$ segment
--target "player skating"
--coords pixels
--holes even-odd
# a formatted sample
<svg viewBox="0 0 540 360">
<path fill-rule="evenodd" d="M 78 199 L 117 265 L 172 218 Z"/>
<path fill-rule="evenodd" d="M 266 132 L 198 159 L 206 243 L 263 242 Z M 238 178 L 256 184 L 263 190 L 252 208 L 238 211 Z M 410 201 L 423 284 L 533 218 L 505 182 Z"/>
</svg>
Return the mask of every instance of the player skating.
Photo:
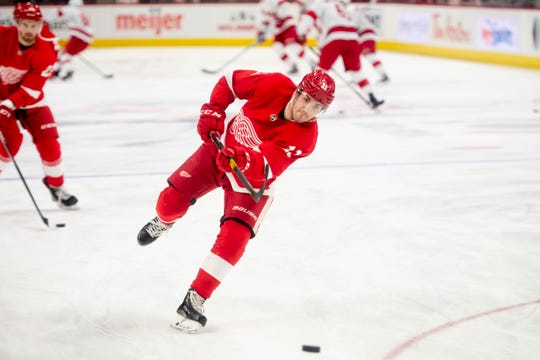
<svg viewBox="0 0 540 360">
<path fill-rule="evenodd" d="M 237 70 L 219 80 L 212 91 L 209 102 L 202 106 L 197 128 L 203 143 L 168 179 L 168 186 L 161 192 L 156 205 L 157 216 L 144 226 L 138 234 L 139 245 L 149 245 L 174 225 L 200 197 L 219 187 L 224 189 L 224 207 L 220 230 L 211 251 L 199 270 L 177 312 L 179 319 L 172 325 L 191 334 L 207 323 L 202 306 L 242 256 L 249 240 L 254 237 L 273 199 L 272 183 L 295 161 L 311 154 L 315 147 L 318 133 L 317 117 L 323 114 L 334 99 L 335 83 L 329 75 L 321 70 L 316 70 L 304 76 L 297 87 L 286 75 L 278 73 L 262 73 L 250 70 Z M 260 188 L 267 181 L 266 189 L 261 199 L 256 202 L 232 171 L 236 165 L 255 188 Z M 225 110 L 237 99 L 246 100 L 238 114 L 225 126 Z M 221 136 L 224 132 L 224 148 L 219 150 L 211 139 L 212 135 Z"/>
<path fill-rule="evenodd" d="M 57 127 L 50 109 L 44 100 L 43 88 L 48 78 L 52 75 L 53 67 L 56 58 L 51 42 L 44 40 L 38 36 L 42 28 L 42 15 L 40 7 L 29 2 L 16 4 L 14 11 L 14 18 L 17 25 L 8 27 L 0 26 L 0 43 L 2 47 L 0 54 L 0 124 L 0 130 L 13 157 L 17 154 L 22 143 L 23 137 L 17 121 L 29 132 L 41 159 L 45 176 L 43 180 L 44 185 L 48 188 L 54 201 L 64 208 L 75 208 L 78 201 L 76 197 L 68 192 L 64 186 L 64 175 L 62 167 L 62 154 Z M 0 144 L 0 172 L 7 166 L 11 159 L 4 146 Z"/>
<path fill-rule="evenodd" d="M 72 58 L 86 49 L 93 41 L 93 31 L 88 17 L 83 13 L 83 0 L 69 0 L 67 6 L 63 6 L 59 8 L 57 14 L 60 19 L 66 19 L 69 31 L 69 38 L 64 48 L 60 51 L 55 71 L 57 77 L 63 80 L 70 79 L 74 73 L 74 68 L 72 62 Z"/>
<path fill-rule="evenodd" d="M 348 16 L 343 2 L 334 0 L 314 0 L 307 8 L 305 13 L 300 17 L 300 21 L 297 27 L 297 32 L 300 42 L 304 41 L 309 31 L 315 26 L 319 31 L 318 43 L 321 49 L 318 63 L 318 67 L 326 71 L 330 70 L 338 58 L 342 58 L 344 67 L 347 74 L 361 90 L 367 94 L 372 108 L 376 108 L 382 104 L 385 100 L 379 100 L 374 94 L 371 86 L 368 80 L 361 70 L 360 55 L 361 51 L 359 41 L 358 30 L 356 26 Z"/>
<path fill-rule="evenodd" d="M 296 27 L 302 8 L 301 2 L 297 0 L 263 0 L 261 3 L 261 9 L 262 19 L 257 36 L 259 42 L 264 41 L 266 37 L 273 33 L 273 47 L 279 57 L 288 66 L 288 75 L 293 75 L 299 73 L 298 61 L 304 57 L 304 44 L 297 41 Z"/>
<path fill-rule="evenodd" d="M 377 35 L 375 27 L 373 24 L 364 12 L 363 8 L 361 8 L 352 4 L 348 4 L 347 11 L 349 15 L 358 28 L 358 32 L 360 39 L 359 41 L 361 50 L 361 54 L 367 62 L 369 62 L 373 68 L 378 74 L 380 76 L 379 81 L 383 83 L 389 81 L 389 77 L 381 60 L 377 52 Z M 341 0 L 346 2 L 347 0 Z"/>
</svg>

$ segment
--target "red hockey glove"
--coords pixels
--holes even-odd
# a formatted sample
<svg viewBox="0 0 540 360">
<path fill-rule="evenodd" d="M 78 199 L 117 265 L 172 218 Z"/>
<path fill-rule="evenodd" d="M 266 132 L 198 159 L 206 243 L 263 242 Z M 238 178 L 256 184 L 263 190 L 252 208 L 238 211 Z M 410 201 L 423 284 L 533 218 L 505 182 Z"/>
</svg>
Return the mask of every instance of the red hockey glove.
<svg viewBox="0 0 540 360">
<path fill-rule="evenodd" d="M 211 134 L 214 133 L 220 138 L 224 131 L 224 121 L 226 116 L 224 111 L 222 110 L 207 104 L 204 104 L 201 108 L 200 117 L 197 126 L 197 130 L 201 138 L 205 142 L 211 142 Z"/>
<path fill-rule="evenodd" d="M 13 110 L 7 106 L 3 104 L 0 104 L 0 126 L 2 126 L 6 125 L 9 120 L 12 119 L 13 115 Z"/>
<path fill-rule="evenodd" d="M 231 166 L 231 159 L 233 159 L 237 166 L 239 170 L 243 171 L 248 169 L 250 164 L 250 156 L 248 151 L 244 147 L 234 146 L 230 146 L 222 149 L 218 152 L 216 160 L 216 164 L 219 169 L 224 172 L 231 172 L 234 170 Z"/>
</svg>

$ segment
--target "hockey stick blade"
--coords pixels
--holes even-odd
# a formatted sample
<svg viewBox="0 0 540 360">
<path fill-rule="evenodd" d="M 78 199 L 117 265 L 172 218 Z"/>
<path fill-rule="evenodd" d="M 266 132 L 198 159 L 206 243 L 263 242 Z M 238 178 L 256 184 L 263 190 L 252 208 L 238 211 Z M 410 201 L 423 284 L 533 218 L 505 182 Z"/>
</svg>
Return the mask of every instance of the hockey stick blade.
<svg viewBox="0 0 540 360">
<path fill-rule="evenodd" d="M 105 79 L 110 79 L 114 77 L 114 74 L 105 72 L 99 67 L 89 60 L 80 54 L 77 57 L 80 61 L 86 65 L 96 73 Z"/>
<path fill-rule="evenodd" d="M 204 69 L 201 69 L 202 72 L 208 74 L 216 74 L 220 71 L 216 70 L 211 70 L 203 68 Z"/>
</svg>

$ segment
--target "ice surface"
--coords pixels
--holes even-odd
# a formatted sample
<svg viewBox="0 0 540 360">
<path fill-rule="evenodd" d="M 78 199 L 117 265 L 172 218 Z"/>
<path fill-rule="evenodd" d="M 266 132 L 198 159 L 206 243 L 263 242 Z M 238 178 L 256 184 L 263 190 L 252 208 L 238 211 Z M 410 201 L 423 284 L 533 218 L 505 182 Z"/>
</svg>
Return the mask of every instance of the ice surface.
<svg viewBox="0 0 540 360">
<path fill-rule="evenodd" d="M 221 189 L 203 199 L 165 236 L 144 249 L 137 245 L 136 233 L 154 214 L 155 201 L 170 173 L 200 144 L 195 128 L 198 111 L 219 75 L 202 74 L 201 68 L 217 68 L 242 48 L 92 48 L 84 55 L 105 71 L 115 72 L 114 79 L 106 80 L 78 61 L 74 80 L 68 82 L 50 81 L 46 90 L 61 133 L 67 188 L 79 197 L 81 210 L 72 213 L 57 209 L 41 183 L 42 171 L 36 152 L 27 134 L 17 160 L 41 208 L 51 222 L 66 222 L 66 228 L 50 230 L 43 226 L 12 165 L 0 175 L 0 359 L 151 359 L 260 359 L 453 359 L 527 360 L 540 358 L 540 74 L 536 71 L 392 53 L 380 53 L 392 80 L 388 85 L 374 85 L 375 92 L 387 101 L 378 114 L 369 109 L 338 79 L 337 100 L 321 121 L 318 147 L 311 157 L 299 161 L 281 177 L 275 203 L 244 257 L 205 305 L 209 323 L 200 335 L 185 335 L 169 327 L 179 303 L 214 241 L 222 206 Z M 251 49 L 230 68 L 253 68 L 263 71 L 286 71 L 270 48 Z M 321 354 L 302 353 L 302 343 L 322 346 Z"/>
</svg>

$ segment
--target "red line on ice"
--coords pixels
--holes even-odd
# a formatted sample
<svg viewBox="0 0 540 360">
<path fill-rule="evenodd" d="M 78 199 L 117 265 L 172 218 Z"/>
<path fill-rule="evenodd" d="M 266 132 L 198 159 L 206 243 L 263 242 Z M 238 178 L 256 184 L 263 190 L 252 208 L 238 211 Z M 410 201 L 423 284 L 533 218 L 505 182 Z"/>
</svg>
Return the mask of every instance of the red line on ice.
<svg viewBox="0 0 540 360">
<path fill-rule="evenodd" d="M 464 318 L 449 322 L 423 332 L 410 338 L 393 349 L 384 357 L 384 360 L 390 360 L 395 359 L 404 351 L 430 336 L 448 329 L 476 319 L 488 316 L 493 314 L 511 310 L 522 307 L 528 306 L 534 304 L 540 304 L 540 299 L 538 300 L 516 304 L 487 311 L 469 316 Z"/>
</svg>

